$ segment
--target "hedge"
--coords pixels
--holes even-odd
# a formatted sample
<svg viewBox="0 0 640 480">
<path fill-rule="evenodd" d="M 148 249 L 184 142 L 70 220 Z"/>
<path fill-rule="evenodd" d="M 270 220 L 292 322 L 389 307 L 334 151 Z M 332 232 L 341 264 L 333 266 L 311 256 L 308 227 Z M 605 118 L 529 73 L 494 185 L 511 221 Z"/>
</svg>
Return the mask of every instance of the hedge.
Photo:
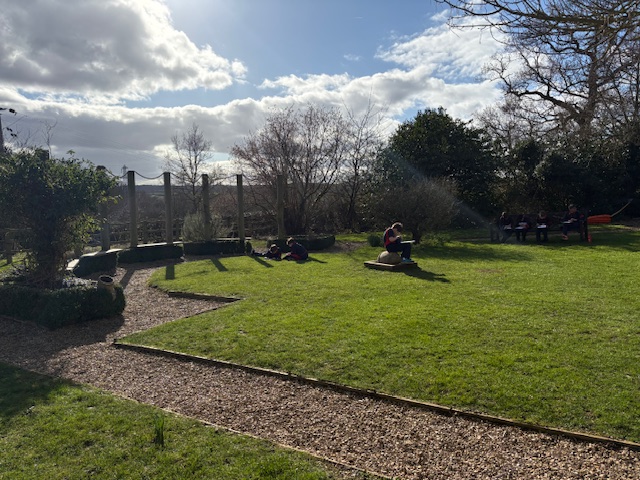
<svg viewBox="0 0 640 480">
<path fill-rule="evenodd" d="M 111 250 L 106 252 L 99 252 L 91 254 L 82 255 L 73 269 L 73 274 L 78 277 L 83 277 L 95 272 L 111 272 L 116 270 L 118 258 L 117 258 L 119 251 L 117 250 Z"/>
<path fill-rule="evenodd" d="M 335 244 L 335 236 L 331 235 L 325 236 L 292 236 L 296 241 L 305 247 L 308 251 L 317 251 L 329 248 Z M 273 243 L 279 246 L 282 252 L 289 252 L 290 249 L 286 243 L 287 239 L 267 239 L 266 246 L 268 249 Z"/>
<path fill-rule="evenodd" d="M 239 240 L 233 239 L 227 240 L 218 240 L 203 242 L 187 242 L 183 244 L 185 254 L 196 255 L 236 254 L 242 254 L 247 252 L 247 247 L 248 243 L 243 244 Z"/>
<path fill-rule="evenodd" d="M 10 284 L 0 286 L 0 312 L 5 315 L 24 320 L 31 321 L 50 329 L 59 328 L 65 326 L 102 318 L 106 318 L 121 314 L 125 307 L 125 298 L 122 286 L 114 285 L 115 298 L 109 290 L 90 286 L 77 286 L 52 290 Z"/>
<path fill-rule="evenodd" d="M 182 245 L 171 245 L 159 244 L 157 245 L 146 245 L 120 251 L 117 257 L 118 263 L 125 263 L 123 264 L 146 262 L 167 259 L 177 259 L 182 257 L 184 253 Z"/>
</svg>

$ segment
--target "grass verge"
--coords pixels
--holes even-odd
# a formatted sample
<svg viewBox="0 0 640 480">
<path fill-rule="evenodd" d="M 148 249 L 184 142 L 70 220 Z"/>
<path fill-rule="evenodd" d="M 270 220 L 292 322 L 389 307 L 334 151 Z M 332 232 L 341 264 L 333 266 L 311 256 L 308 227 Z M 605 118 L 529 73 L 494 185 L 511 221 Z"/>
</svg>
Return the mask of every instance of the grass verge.
<svg viewBox="0 0 640 480">
<path fill-rule="evenodd" d="M 151 281 L 164 289 L 243 297 L 242 301 L 213 312 L 178 321 L 127 337 L 124 341 L 292 373 L 548 426 L 580 431 L 640 442 L 640 402 L 636 399 L 640 381 L 640 287 L 637 276 L 640 233 L 607 229 L 593 232 L 594 243 L 562 242 L 556 239 L 548 244 L 493 244 L 450 242 L 442 246 L 415 249 L 413 256 L 421 269 L 393 272 L 364 269 L 363 261 L 375 259 L 380 249 L 364 247 L 348 253 L 314 253 L 310 262 L 267 262 L 260 258 L 238 257 L 199 261 L 159 270 Z"/>
<path fill-rule="evenodd" d="M 147 406 L 106 394 L 91 388 L 57 380 L 0 364 L 0 478 L 16 480 L 89 478 L 96 479 L 128 478 L 171 479 L 179 478 L 200 479 L 331 479 L 340 477 L 325 464 L 300 453 L 277 447 L 265 441 L 233 434 Z"/>
</svg>

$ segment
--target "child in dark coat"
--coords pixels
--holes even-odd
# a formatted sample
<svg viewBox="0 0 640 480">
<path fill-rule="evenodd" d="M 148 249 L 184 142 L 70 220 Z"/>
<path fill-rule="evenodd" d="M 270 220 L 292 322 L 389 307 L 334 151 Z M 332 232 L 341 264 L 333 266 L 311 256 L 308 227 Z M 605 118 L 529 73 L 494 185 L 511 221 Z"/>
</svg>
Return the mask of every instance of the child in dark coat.
<svg viewBox="0 0 640 480">
<path fill-rule="evenodd" d="M 402 263 L 412 263 L 411 254 L 411 243 L 407 242 L 402 242 L 401 233 L 403 230 L 403 225 L 399 222 L 394 222 L 392 226 L 386 229 L 383 236 L 384 246 L 388 252 L 393 252 L 400 253 Z"/>
<path fill-rule="evenodd" d="M 287 260 L 294 260 L 299 261 L 308 259 L 308 253 L 304 246 L 294 240 L 292 237 L 287 240 L 287 244 L 291 250 L 289 253 L 285 254 L 284 259 Z"/>
<path fill-rule="evenodd" d="M 545 211 L 540 211 L 536 219 L 536 241 L 539 243 L 548 241 L 548 231 L 551 225 L 551 220 Z"/>
</svg>

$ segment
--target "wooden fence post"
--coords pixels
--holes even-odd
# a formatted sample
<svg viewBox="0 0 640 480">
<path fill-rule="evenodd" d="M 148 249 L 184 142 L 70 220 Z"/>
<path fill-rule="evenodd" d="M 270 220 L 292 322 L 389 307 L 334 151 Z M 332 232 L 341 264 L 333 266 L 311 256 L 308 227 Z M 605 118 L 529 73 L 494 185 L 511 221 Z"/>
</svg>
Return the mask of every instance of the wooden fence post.
<svg viewBox="0 0 640 480">
<path fill-rule="evenodd" d="M 278 238 L 283 240 L 286 236 L 284 221 L 284 194 L 285 186 L 284 175 L 280 174 L 277 177 L 277 211 L 276 216 L 277 220 Z"/>
<path fill-rule="evenodd" d="M 101 203 L 100 207 L 101 237 L 101 251 L 108 251 L 110 248 L 110 225 L 108 219 L 108 206 L 106 201 Z M 102 166 L 97 166 L 95 170 L 106 173 L 106 167 Z"/>
<path fill-rule="evenodd" d="M 166 230 L 165 235 L 165 240 L 167 245 L 173 245 L 173 226 L 172 203 L 171 175 L 170 172 L 163 172 L 164 188 L 165 210 L 165 226 Z"/>
<path fill-rule="evenodd" d="M 136 188 L 135 187 L 135 171 L 127 171 L 129 204 L 130 214 L 130 226 L 129 230 L 130 236 L 130 248 L 136 248 L 138 243 L 137 214 Z"/>
<path fill-rule="evenodd" d="M 244 250 L 245 240 L 244 213 L 243 185 L 242 174 L 237 174 L 237 186 L 238 208 L 238 233 L 239 239 Z"/>
<path fill-rule="evenodd" d="M 210 196 L 209 178 L 208 174 L 202 174 L 202 191 L 203 213 L 205 236 L 204 241 L 211 241 L 212 239 L 211 217 L 210 214 Z"/>
<path fill-rule="evenodd" d="M 4 236 L 4 244 L 5 256 L 7 260 L 7 264 L 12 264 L 13 260 L 12 258 L 14 246 L 13 234 L 11 231 L 7 231 Z"/>
</svg>

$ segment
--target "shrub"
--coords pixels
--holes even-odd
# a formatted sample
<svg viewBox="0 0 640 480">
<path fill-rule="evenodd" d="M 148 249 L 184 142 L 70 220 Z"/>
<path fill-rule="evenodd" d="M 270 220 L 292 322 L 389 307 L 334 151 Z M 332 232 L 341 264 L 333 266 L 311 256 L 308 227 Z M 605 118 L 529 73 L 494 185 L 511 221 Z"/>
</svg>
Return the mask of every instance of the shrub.
<svg viewBox="0 0 640 480">
<path fill-rule="evenodd" d="M 13 155 L 0 155 L 0 210 L 12 225 L 28 230 L 30 250 L 27 256 L 27 277 L 32 284 L 52 289 L 63 277 L 66 266 L 65 253 L 87 239 L 89 232 L 96 228 L 98 206 L 107 199 L 107 193 L 117 182 L 103 170 L 93 166 L 90 162 L 74 158 L 62 159 L 49 158 L 47 152 L 41 150 L 33 152 L 24 151 Z"/>
<path fill-rule="evenodd" d="M 50 329 L 97 319 L 110 317 L 121 314 L 125 307 L 125 300 L 123 288 L 119 285 L 114 285 L 115 299 L 109 290 L 96 288 L 92 286 L 77 286 L 52 290 L 12 284 L 10 285 L 0 285 L 0 311 L 9 316 L 36 323 Z"/>
<path fill-rule="evenodd" d="M 382 236 L 379 234 L 373 234 L 373 233 L 368 235 L 367 239 L 368 243 L 371 247 L 381 247 L 382 245 Z"/>
<path fill-rule="evenodd" d="M 110 272 L 115 270 L 117 266 L 117 251 L 110 251 L 108 252 L 99 252 L 91 254 L 82 255 L 78 260 L 77 264 L 73 269 L 73 274 L 79 277 L 83 277 L 95 272 Z"/>
<path fill-rule="evenodd" d="M 203 215 L 202 213 L 193 213 L 185 216 L 183 224 L 182 234 L 185 242 L 202 242 L 218 236 L 222 226 L 222 221 L 219 216 L 213 215 L 211 217 L 209 232 L 206 231 Z"/>
</svg>

